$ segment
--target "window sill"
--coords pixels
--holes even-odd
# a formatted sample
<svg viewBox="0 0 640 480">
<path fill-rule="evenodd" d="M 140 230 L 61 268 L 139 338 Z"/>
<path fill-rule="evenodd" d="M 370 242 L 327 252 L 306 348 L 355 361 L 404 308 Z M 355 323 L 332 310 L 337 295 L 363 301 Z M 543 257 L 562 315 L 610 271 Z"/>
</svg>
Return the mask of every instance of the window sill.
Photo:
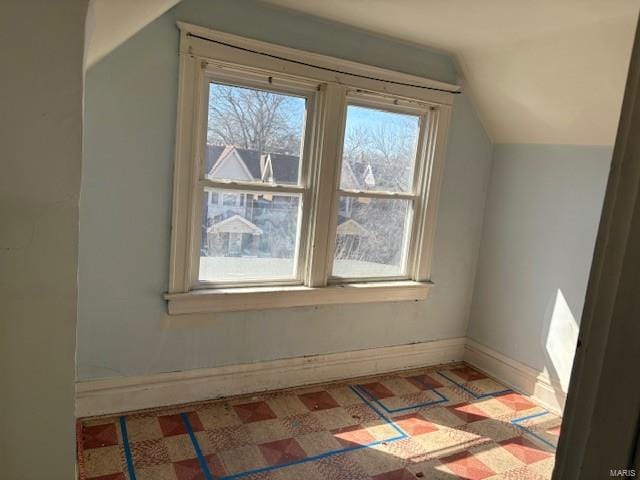
<svg viewBox="0 0 640 480">
<path fill-rule="evenodd" d="M 172 315 L 195 313 L 242 311 L 336 304 L 414 301 L 425 299 L 432 284 L 431 282 L 401 281 L 393 282 L 378 282 L 335 285 L 324 287 L 286 286 L 229 288 L 212 290 L 195 290 L 188 293 L 165 294 L 164 298 L 168 301 L 168 313 Z"/>
</svg>

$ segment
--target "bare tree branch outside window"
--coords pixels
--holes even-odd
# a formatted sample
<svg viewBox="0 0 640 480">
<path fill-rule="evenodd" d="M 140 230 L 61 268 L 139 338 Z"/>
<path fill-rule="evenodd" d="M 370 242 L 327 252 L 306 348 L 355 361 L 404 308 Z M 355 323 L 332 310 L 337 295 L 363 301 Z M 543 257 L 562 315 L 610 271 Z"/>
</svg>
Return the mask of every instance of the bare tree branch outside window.
<svg viewBox="0 0 640 480">
<path fill-rule="evenodd" d="M 293 101 L 292 97 L 259 90 L 214 84 L 210 90 L 208 131 L 207 136 L 208 143 L 216 145 L 233 145 L 240 148 L 256 150 L 262 153 L 281 153 L 299 156 L 302 136 L 299 119 L 301 113 Z"/>
</svg>

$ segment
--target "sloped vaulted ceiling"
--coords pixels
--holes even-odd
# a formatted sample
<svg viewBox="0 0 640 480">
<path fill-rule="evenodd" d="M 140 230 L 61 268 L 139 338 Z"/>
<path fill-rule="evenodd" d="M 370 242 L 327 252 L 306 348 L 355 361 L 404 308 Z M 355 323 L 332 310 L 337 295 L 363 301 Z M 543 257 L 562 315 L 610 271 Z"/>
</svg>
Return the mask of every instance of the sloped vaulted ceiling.
<svg viewBox="0 0 640 480">
<path fill-rule="evenodd" d="M 596 145 L 608 145 L 614 142 L 630 54 L 640 1 L 636 0 L 355 0 L 268 0 L 269 2 L 414 43 L 436 47 L 450 52 L 456 56 L 466 82 L 466 88 L 473 98 L 486 129 L 494 142 Z"/>
<path fill-rule="evenodd" d="M 459 63 L 466 90 L 472 97 L 488 134 L 495 143 L 535 143 L 589 145 L 611 145 L 614 141 L 640 0 L 292 0 L 264 0 L 271 3 L 416 44 L 438 48 L 454 54 Z M 98 56 L 92 58 L 91 44 L 88 54 L 89 59 L 103 55 L 109 45 L 121 42 L 141 28 L 179 0 L 93 0 L 101 8 L 95 8 L 96 26 L 121 32 L 120 38 L 100 38 L 100 29 L 96 27 Z M 108 9 L 116 4 L 143 5 L 135 13 L 119 19 L 116 11 Z M 118 28 L 118 22 L 127 22 L 127 28 Z"/>
</svg>

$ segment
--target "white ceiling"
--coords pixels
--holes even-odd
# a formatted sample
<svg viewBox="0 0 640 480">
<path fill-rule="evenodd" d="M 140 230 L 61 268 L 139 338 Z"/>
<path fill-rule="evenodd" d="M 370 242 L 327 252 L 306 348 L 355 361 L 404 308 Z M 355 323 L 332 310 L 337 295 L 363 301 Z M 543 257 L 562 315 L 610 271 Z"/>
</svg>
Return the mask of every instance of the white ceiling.
<svg viewBox="0 0 640 480">
<path fill-rule="evenodd" d="M 315 15 L 394 38 L 447 51 L 455 56 L 461 68 L 466 90 L 472 97 L 486 130 L 494 142 L 596 145 L 611 145 L 614 141 L 640 0 L 274 0 L 264 0 L 270 3 Z M 87 66 L 91 65 L 181 0 L 91 0 L 88 27 Z"/>
<path fill-rule="evenodd" d="M 613 144 L 615 136 L 640 0 L 344 0 L 265 0 L 271 3 L 417 44 L 439 48 L 455 55 L 462 70 L 466 91 L 471 95 L 485 127 L 494 142 L 598 145 Z"/>
</svg>

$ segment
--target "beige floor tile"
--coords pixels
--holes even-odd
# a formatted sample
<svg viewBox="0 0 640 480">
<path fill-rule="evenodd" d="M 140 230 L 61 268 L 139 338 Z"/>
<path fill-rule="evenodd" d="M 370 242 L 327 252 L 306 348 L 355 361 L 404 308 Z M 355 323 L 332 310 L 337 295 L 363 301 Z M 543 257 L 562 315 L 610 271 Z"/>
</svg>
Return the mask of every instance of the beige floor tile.
<svg viewBox="0 0 640 480">
<path fill-rule="evenodd" d="M 267 466 L 266 462 L 256 446 L 245 446 L 237 449 L 225 451 L 220 453 L 219 456 L 228 474 L 238 473 Z"/>
<path fill-rule="evenodd" d="M 126 420 L 127 433 L 130 442 L 135 442 L 162 438 L 163 436 L 158 419 L 154 416 L 146 417 L 127 417 Z"/>
<path fill-rule="evenodd" d="M 85 472 L 88 477 L 105 475 L 112 473 L 117 473 L 122 471 L 124 458 L 121 446 L 109 446 L 86 450 L 84 452 L 84 460 Z"/>
<path fill-rule="evenodd" d="M 425 448 L 429 455 L 436 457 L 440 457 L 458 452 L 464 449 L 464 442 L 461 442 L 459 438 L 454 438 L 450 433 L 444 430 L 441 430 L 414 437 L 412 438 L 419 443 Z M 461 449 L 461 444 L 463 445 Z"/>
<path fill-rule="evenodd" d="M 268 399 L 267 402 L 274 413 L 279 417 L 291 416 L 294 415 L 308 413 L 309 409 L 301 402 L 297 395 L 289 394 L 285 395 L 281 395 Z"/>
<path fill-rule="evenodd" d="M 385 380 L 381 383 L 385 386 L 390 390 L 397 396 L 417 393 L 422 391 L 411 383 L 403 378 L 399 377 L 392 377 Z"/>
<path fill-rule="evenodd" d="M 490 378 L 486 378 L 473 381 L 467 383 L 467 387 L 475 392 L 479 392 L 480 394 L 484 394 L 502 391 L 509 389 L 507 387 L 501 384 Z"/>
<path fill-rule="evenodd" d="M 387 423 L 372 422 L 374 423 L 367 423 L 363 424 L 363 428 L 364 426 L 370 434 L 374 437 L 376 441 L 383 441 L 400 436 L 401 435 L 395 427 Z"/>
<path fill-rule="evenodd" d="M 332 430 L 354 425 L 357 424 L 357 420 L 353 418 L 351 414 L 342 407 L 334 408 L 312 412 L 312 414 L 324 429 L 328 430 Z"/>
<path fill-rule="evenodd" d="M 195 459 L 196 455 L 190 436 L 186 434 L 164 437 L 157 417 L 182 412 L 195 412 L 206 431 L 193 432 L 204 455 L 215 453 L 212 462 L 220 461 L 229 475 L 269 466 L 258 445 L 293 437 L 308 456 L 322 455 L 320 459 L 244 476 L 245 480 L 371 480 L 374 475 L 406 468 L 418 478 L 444 480 L 459 478 L 438 459 L 460 452 L 467 452 L 496 473 L 489 480 L 542 480 L 550 478 L 554 460 L 553 456 L 528 466 L 496 442 L 523 434 L 511 421 L 544 410 L 537 406 L 517 412 L 494 397 L 478 399 L 439 376 L 435 369 L 416 369 L 411 371 L 285 391 L 269 393 L 133 413 L 126 416 L 126 425 L 138 480 L 177 480 L 172 462 Z M 423 391 L 402 377 L 428 374 L 445 386 L 436 389 L 448 399 L 448 403 L 387 414 L 391 420 L 412 412 L 434 425 L 438 430 L 397 440 L 389 440 L 401 434 L 349 387 L 353 384 L 381 383 L 396 395 L 380 401 L 388 408 L 399 408 L 440 398 L 431 391 Z M 81 451 L 85 478 L 124 472 L 127 468 L 122 445 Z M 232 405 L 264 401 L 278 418 L 246 423 L 242 422 Z M 560 424 L 561 419 L 552 414 L 525 421 L 521 424 L 553 442 L 557 441 L 557 433 L 546 431 Z M 297 395 L 325 391 L 341 406 L 311 412 Z M 470 403 L 490 418 L 468 423 L 445 408 L 462 403 Z M 481 379 L 470 382 L 452 377 L 479 392 L 503 390 L 504 386 L 491 379 Z M 85 427 L 114 423 L 120 439 L 119 416 L 82 420 Z M 85 432 L 88 444 L 100 444 L 103 428 Z M 369 441 L 378 443 L 369 447 L 350 449 Z M 340 431 L 342 442 L 330 431 Z M 362 428 L 363 432 L 352 432 L 352 427 Z M 318 409 L 327 405 L 318 400 Z M 339 454 L 323 456 L 336 450 Z M 525 433 L 533 442 L 543 445 Z"/>
<path fill-rule="evenodd" d="M 189 436 L 185 434 L 186 435 L 177 435 L 165 438 L 164 443 L 169 453 L 169 457 L 172 462 L 188 459 L 197 457 L 194 448 Z"/>
<path fill-rule="evenodd" d="M 200 419 L 203 426 L 206 430 L 211 430 L 216 428 L 241 424 L 240 420 L 231 406 L 226 403 L 216 403 L 198 410 L 197 414 Z"/>
<path fill-rule="evenodd" d="M 317 468 L 314 462 L 307 462 L 276 469 L 269 472 L 273 480 L 326 480 L 326 479 Z"/>
<path fill-rule="evenodd" d="M 357 450 L 350 453 L 351 458 L 368 474 L 373 476 L 381 473 L 391 471 L 402 468 L 406 462 L 401 458 L 399 458 L 389 453 L 380 447 L 376 446 L 376 447 Z"/>
<path fill-rule="evenodd" d="M 469 450 L 475 457 L 492 470 L 497 473 L 501 473 L 518 468 L 523 467 L 524 463 L 519 460 L 498 444 L 496 443 L 479 447 L 472 447 Z"/>
<path fill-rule="evenodd" d="M 451 428 L 464 424 L 464 421 L 459 417 L 450 412 L 446 407 L 435 407 L 428 409 L 419 411 L 419 415 L 439 428 Z"/>
<path fill-rule="evenodd" d="M 473 402 L 475 407 L 479 408 L 481 410 L 491 417 L 502 417 L 513 416 L 513 410 L 508 407 L 494 398 L 492 397 L 488 397 Z"/>
<path fill-rule="evenodd" d="M 247 424 L 245 426 L 249 434 L 250 442 L 248 443 L 259 444 L 279 440 L 292 437 L 290 430 L 286 426 L 281 419 L 277 418 L 268 420 L 260 421 Z"/>
<path fill-rule="evenodd" d="M 336 401 L 340 405 L 344 407 L 354 405 L 359 405 L 363 403 L 362 399 L 348 386 L 340 386 L 342 387 L 331 388 L 327 390 L 330 394 Z"/>
<path fill-rule="evenodd" d="M 551 457 L 529 465 L 528 468 L 533 472 L 545 478 L 551 478 L 555 462 L 555 457 Z"/>
<path fill-rule="evenodd" d="M 172 464 L 164 464 L 166 465 L 153 466 L 141 469 L 136 469 L 136 480 L 177 480 L 176 474 Z"/>
<path fill-rule="evenodd" d="M 421 478 L 425 480 L 453 480 L 460 477 L 454 475 L 437 460 L 429 460 L 409 465 L 406 468 L 418 478 Z M 423 475 L 420 477 L 416 476 L 419 474 Z"/>
<path fill-rule="evenodd" d="M 482 436 L 497 442 L 520 435 L 519 429 L 509 422 L 502 421 L 491 418 L 479 421 L 467 425 L 468 430 Z"/>
<path fill-rule="evenodd" d="M 321 432 L 316 432 L 296 437 L 296 440 L 307 454 L 309 456 L 314 456 L 326 453 L 332 451 L 341 450 L 345 448 L 330 432 L 325 431 Z"/>
</svg>

